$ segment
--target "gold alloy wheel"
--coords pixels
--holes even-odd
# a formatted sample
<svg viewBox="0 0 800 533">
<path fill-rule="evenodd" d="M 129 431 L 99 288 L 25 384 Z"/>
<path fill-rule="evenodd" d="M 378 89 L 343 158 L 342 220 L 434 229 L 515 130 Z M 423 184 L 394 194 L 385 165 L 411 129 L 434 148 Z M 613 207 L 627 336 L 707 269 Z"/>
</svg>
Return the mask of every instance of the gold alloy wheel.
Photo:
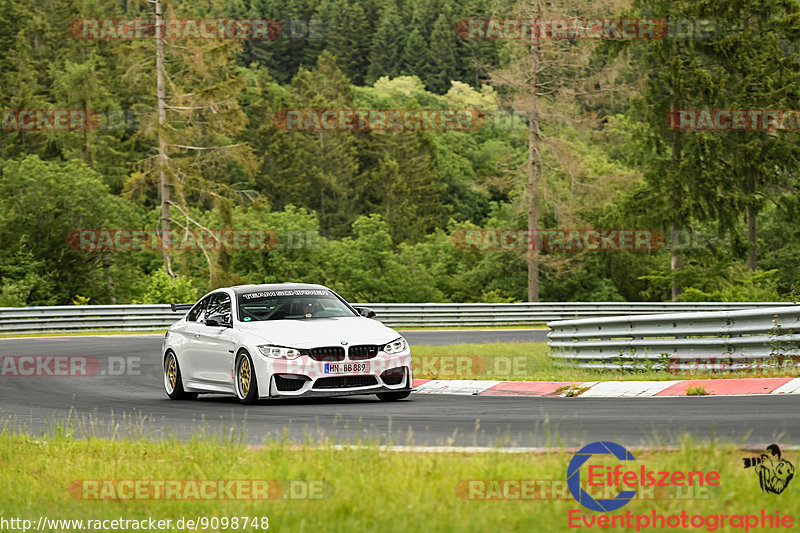
<svg viewBox="0 0 800 533">
<path fill-rule="evenodd" d="M 249 362 L 246 356 L 243 356 L 241 362 L 239 366 L 239 384 L 241 393 L 243 397 L 247 395 L 249 391 L 251 378 L 251 374 Z"/>
<path fill-rule="evenodd" d="M 172 391 L 174 390 L 176 385 L 176 378 L 177 374 L 176 369 L 176 363 L 174 355 L 170 355 L 167 365 L 167 376 L 169 385 Z"/>
</svg>

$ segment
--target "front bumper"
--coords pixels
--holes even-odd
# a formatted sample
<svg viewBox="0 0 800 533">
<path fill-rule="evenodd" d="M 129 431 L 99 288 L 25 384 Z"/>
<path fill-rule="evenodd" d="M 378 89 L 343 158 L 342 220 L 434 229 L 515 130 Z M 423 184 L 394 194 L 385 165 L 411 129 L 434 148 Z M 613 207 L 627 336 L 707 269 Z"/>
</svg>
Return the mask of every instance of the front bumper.
<svg viewBox="0 0 800 533">
<path fill-rule="evenodd" d="M 362 395 L 369 395 L 387 392 L 403 392 L 416 390 L 408 387 L 396 387 L 390 388 L 386 386 L 352 389 L 320 390 L 315 390 L 311 389 L 305 392 L 299 394 L 291 392 L 277 392 L 269 396 L 258 396 L 261 398 L 290 398 L 294 397 L 305 398 L 334 397 L 338 397 Z"/>
<path fill-rule="evenodd" d="M 404 353 L 389 356 L 381 353 L 371 359 L 351 361 L 347 359 L 336 363 L 347 364 L 369 363 L 369 371 L 330 374 L 325 372 L 325 362 L 313 360 L 306 355 L 293 360 L 273 359 L 258 355 L 254 360 L 258 382 L 259 397 L 264 398 L 289 397 L 325 397 L 407 391 L 412 389 L 413 377 L 410 350 Z"/>
</svg>

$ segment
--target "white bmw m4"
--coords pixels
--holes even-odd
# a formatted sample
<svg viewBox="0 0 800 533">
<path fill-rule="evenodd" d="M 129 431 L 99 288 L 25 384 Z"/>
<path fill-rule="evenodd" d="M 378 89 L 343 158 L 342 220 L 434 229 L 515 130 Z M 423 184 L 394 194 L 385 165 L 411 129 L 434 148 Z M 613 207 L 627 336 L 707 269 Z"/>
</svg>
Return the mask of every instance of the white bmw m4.
<svg viewBox="0 0 800 533">
<path fill-rule="evenodd" d="M 409 396 L 413 381 L 410 348 L 403 337 L 373 318 L 376 314 L 367 308 L 355 308 L 333 291 L 321 285 L 284 283 L 278 284 L 236 286 L 212 291 L 194 304 L 173 305 L 173 310 L 191 308 L 184 317 L 169 328 L 162 345 L 164 387 L 170 399 L 194 399 L 200 393 L 233 394 L 245 405 L 262 398 L 360 395 L 375 394 L 383 401 L 401 400 Z"/>
</svg>

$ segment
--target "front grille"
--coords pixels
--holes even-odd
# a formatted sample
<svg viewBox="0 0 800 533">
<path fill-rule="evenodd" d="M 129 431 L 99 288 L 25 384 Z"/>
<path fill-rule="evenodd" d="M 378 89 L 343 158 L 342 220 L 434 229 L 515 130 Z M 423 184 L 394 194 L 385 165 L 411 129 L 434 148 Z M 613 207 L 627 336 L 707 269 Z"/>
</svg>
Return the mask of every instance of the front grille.
<svg viewBox="0 0 800 533">
<path fill-rule="evenodd" d="M 306 355 L 317 361 L 334 362 L 343 361 L 345 358 L 345 351 L 343 347 L 337 346 L 333 346 L 331 347 L 318 347 L 305 350 L 301 350 L 301 354 Z"/>
<path fill-rule="evenodd" d="M 377 379 L 373 376 L 339 376 L 335 377 L 329 377 L 319 378 L 315 383 L 313 387 L 315 389 L 339 389 L 377 385 Z"/>
<path fill-rule="evenodd" d="M 373 358 L 377 355 L 380 347 L 377 345 L 357 345 L 355 346 L 351 346 L 348 351 L 348 358 L 351 360 L 364 360 L 368 359 Z"/>
<path fill-rule="evenodd" d="M 299 375 L 295 378 L 290 378 L 284 377 L 280 375 L 275 375 L 275 380 L 276 388 L 280 391 L 296 391 L 301 389 L 305 383 L 310 379 L 306 376 L 299 376 Z"/>
<path fill-rule="evenodd" d="M 405 376 L 405 371 L 404 367 L 399 367 L 391 369 L 385 371 L 381 374 L 381 378 L 386 385 L 398 385 L 402 383 Z"/>
</svg>

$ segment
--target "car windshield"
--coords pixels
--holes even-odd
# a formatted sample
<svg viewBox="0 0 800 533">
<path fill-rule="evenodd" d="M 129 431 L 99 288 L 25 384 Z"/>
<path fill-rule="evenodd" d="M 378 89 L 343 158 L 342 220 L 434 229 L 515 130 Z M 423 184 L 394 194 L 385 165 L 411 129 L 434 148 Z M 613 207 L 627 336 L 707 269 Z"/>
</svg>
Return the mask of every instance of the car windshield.
<svg viewBox="0 0 800 533">
<path fill-rule="evenodd" d="M 246 293 L 238 295 L 238 307 L 240 320 L 244 322 L 288 319 L 299 320 L 358 316 L 340 299 L 330 291 L 314 289 L 303 289 L 299 290 L 287 290 L 265 291 Z"/>
</svg>

